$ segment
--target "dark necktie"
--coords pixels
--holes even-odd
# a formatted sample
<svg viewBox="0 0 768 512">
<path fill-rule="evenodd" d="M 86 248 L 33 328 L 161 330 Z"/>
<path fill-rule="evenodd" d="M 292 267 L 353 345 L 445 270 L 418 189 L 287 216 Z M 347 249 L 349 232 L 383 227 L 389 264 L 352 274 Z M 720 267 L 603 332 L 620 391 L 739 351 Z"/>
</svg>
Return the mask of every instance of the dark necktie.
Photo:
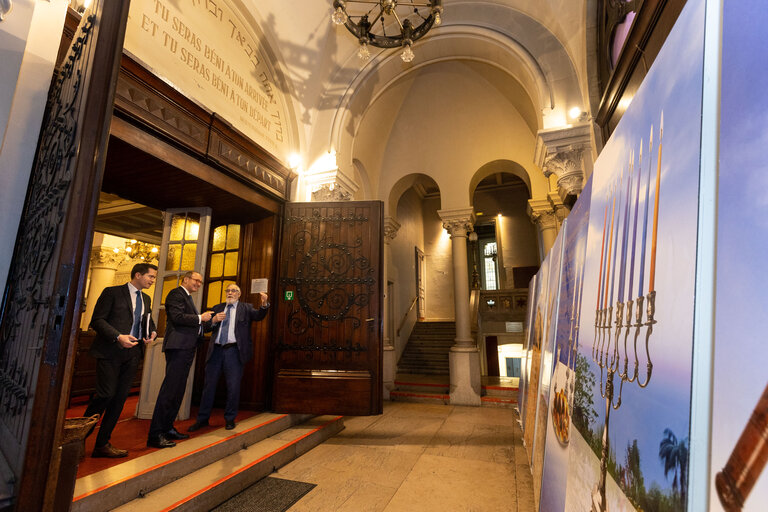
<svg viewBox="0 0 768 512">
<path fill-rule="evenodd" d="M 141 327 L 142 309 L 142 305 L 143 301 L 141 295 L 141 291 L 136 291 L 136 302 L 134 310 L 134 318 L 132 332 L 131 334 L 138 339 L 140 336 Z"/>
<path fill-rule="evenodd" d="M 225 318 L 222 323 L 220 330 L 220 334 L 218 343 L 221 345 L 227 344 L 229 337 L 229 331 L 230 315 L 233 305 L 229 304 L 226 308 L 226 313 Z"/>
</svg>

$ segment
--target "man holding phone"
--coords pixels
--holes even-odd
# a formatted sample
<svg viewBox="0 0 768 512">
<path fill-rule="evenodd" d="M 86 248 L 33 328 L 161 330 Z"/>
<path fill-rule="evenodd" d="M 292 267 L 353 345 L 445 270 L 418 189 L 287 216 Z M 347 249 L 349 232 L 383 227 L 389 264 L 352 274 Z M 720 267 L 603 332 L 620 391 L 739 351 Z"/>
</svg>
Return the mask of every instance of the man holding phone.
<svg viewBox="0 0 768 512">
<path fill-rule="evenodd" d="M 130 282 L 125 285 L 109 287 L 103 290 L 96 303 L 90 325 L 97 335 L 88 352 L 97 360 L 96 375 L 96 391 L 83 416 L 103 415 L 92 456 L 114 458 L 127 456 L 127 450 L 115 448 L 109 441 L 123 408 L 140 361 L 144 354 L 144 345 L 155 339 L 156 335 L 151 317 L 151 298 L 141 290 L 150 288 L 155 282 L 157 275 L 157 266 L 141 262 L 132 268 Z"/>
</svg>

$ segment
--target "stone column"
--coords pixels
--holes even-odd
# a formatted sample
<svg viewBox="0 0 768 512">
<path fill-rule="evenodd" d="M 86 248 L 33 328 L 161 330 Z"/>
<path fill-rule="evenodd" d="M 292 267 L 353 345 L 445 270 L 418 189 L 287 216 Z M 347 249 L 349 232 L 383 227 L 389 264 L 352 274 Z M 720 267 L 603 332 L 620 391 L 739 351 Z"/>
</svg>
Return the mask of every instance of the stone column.
<svg viewBox="0 0 768 512">
<path fill-rule="evenodd" d="M 456 338 L 449 355 L 450 375 L 450 403 L 456 405 L 480 405 L 481 382 L 479 350 L 471 334 L 469 280 L 467 264 L 467 233 L 473 229 L 474 215 L 472 208 L 452 210 L 441 210 L 437 213 L 443 221 L 443 227 L 450 233 L 452 245 Z"/>
<path fill-rule="evenodd" d="M 531 219 L 538 229 L 539 235 L 539 251 L 540 261 L 544 260 L 547 254 L 554 244 L 557 234 L 557 219 L 553 208 L 548 200 L 528 200 L 527 212 Z"/>
<path fill-rule="evenodd" d="M 90 278 L 85 312 L 82 317 L 80 326 L 83 330 L 87 330 L 90 323 L 95 305 L 103 290 L 107 287 L 112 286 L 117 269 L 120 263 L 124 258 L 124 254 L 115 253 L 113 248 L 105 247 L 96 247 L 91 250 L 90 265 Z"/>
<path fill-rule="evenodd" d="M 388 284 L 388 268 L 392 261 L 391 250 L 391 243 L 397 235 L 400 225 L 393 217 L 387 216 L 384 220 L 384 255 L 382 285 L 383 292 L 383 318 L 384 326 L 383 333 L 384 337 L 383 342 L 383 398 L 388 401 L 390 397 L 390 393 L 394 388 L 394 382 L 396 371 L 396 350 L 393 342 L 390 324 L 391 324 L 390 316 L 392 313 L 389 309 Z"/>
<path fill-rule="evenodd" d="M 560 128 L 542 130 L 538 131 L 534 155 L 534 163 L 542 169 L 544 175 L 548 178 L 553 174 L 557 177 L 558 195 L 567 205 L 571 205 L 581 192 L 586 176 L 584 158 L 590 158 L 591 145 L 590 126 L 589 122 Z"/>
</svg>

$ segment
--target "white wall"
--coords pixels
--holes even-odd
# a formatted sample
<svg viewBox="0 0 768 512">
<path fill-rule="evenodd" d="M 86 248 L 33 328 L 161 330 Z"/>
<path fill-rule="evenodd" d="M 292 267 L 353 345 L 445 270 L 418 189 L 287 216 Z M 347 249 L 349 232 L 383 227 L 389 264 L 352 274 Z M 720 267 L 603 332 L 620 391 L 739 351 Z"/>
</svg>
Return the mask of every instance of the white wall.
<svg viewBox="0 0 768 512">
<path fill-rule="evenodd" d="M 66 15 L 67 0 L 53 0 L 49 2 L 29 0 L 15 0 L 12 10 L 0 24 L 0 107 L 0 220 L 0 290 L 4 290 L 15 243 L 21 212 L 24 202 L 44 109 Z"/>
<path fill-rule="evenodd" d="M 425 199 L 422 206 L 424 222 L 424 249 L 426 260 L 426 287 L 427 301 L 426 314 L 427 320 L 454 320 L 454 289 L 452 252 L 450 235 L 442 226 L 442 221 L 437 213 L 440 208 L 440 198 Z"/>
</svg>

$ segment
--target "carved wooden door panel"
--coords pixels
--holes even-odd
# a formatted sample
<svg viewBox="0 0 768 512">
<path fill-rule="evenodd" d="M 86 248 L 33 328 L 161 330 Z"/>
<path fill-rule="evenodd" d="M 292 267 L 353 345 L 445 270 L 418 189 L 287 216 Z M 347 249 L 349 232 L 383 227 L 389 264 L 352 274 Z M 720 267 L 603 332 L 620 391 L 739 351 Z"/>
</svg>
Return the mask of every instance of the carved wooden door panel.
<svg viewBox="0 0 768 512">
<path fill-rule="evenodd" d="M 67 484 L 56 478 L 62 458 L 63 414 L 59 414 L 62 396 L 68 396 L 67 363 L 78 327 L 73 320 L 80 308 L 85 281 L 86 251 L 90 249 L 93 225 L 103 170 L 116 81 L 129 5 L 127 0 L 94 0 L 84 14 L 73 43 L 50 91 L 3 301 L 0 331 L 0 450 L 12 474 L 12 480 L 5 475 L 4 482 L 13 482 L 14 488 L 9 491 L 21 508 L 31 510 L 49 509 L 53 488 Z"/>
<path fill-rule="evenodd" d="M 383 211 L 381 202 L 331 202 L 327 203 L 290 203 L 286 205 L 279 263 L 278 296 L 273 298 L 275 305 L 275 323 L 273 391 L 273 407 L 275 411 L 321 414 L 368 415 L 382 413 L 382 345 L 383 333 L 382 310 L 382 238 Z"/>
</svg>

